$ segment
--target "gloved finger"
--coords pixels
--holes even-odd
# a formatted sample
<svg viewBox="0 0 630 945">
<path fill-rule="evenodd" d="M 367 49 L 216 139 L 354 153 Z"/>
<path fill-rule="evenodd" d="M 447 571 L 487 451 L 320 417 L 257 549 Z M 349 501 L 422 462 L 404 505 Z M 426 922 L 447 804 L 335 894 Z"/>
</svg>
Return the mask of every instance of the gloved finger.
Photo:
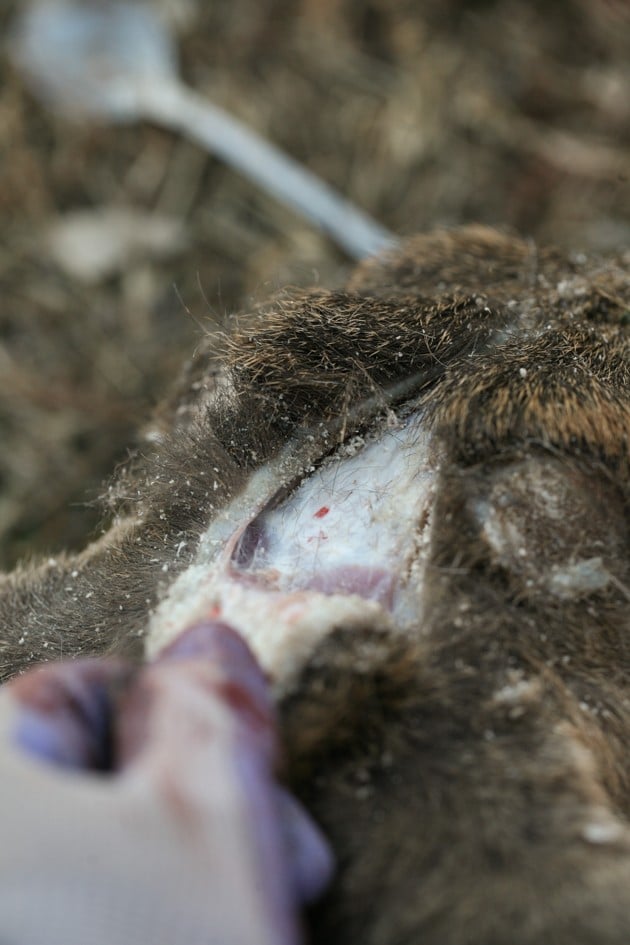
<svg viewBox="0 0 630 945">
<path fill-rule="evenodd" d="M 202 819 L 204 808 L 209 811 L 229 802 L 225 815 L 233 819 L 226 843 L 233 845 L 241 838 L 240 850 L 226 849 L 226 859 L 242 861 L 242 875 L 255 875 L 259 888 L 267 888 L 269 900 L 294 906 L 320 894 L 332 874 L 332 856 L 324 837 L 302 808 L 273 778 L 278 755 L 274 712 L 265 678 L 244 641 L 227 625 L 213 621 L 189 629 L 135 680 L 118 711 L 118 756 L 125 767 L 137 765 L 163 772 L 156 777 L 167 782 L 167 797 L 176 797 L 180 816 L 185 807 L 189 823 Z"/>
<path fill-rule="evenodd" d="M 301 904 L 310 903 L 322 894 L 331 881 L 334 871 L 334 860 L 330 846 L 317 826 L 299 802 L 285 790 L 279 787 L 280 816 L 289 864 L 290 875 L 295 901 Z"/>
<path fill-rule="evenodd" d="M 277 747 L 274 733 L 275 717 L 267 683 L 262 672 L 242 638 L 220 621 L 198 625 L 188 629 L 160 654 L 157 662 L 191 659 L 210 659 L 216 672 L 216 693 L 226 699 L 233 710 L 242 715 L 243 721 L 263 740 L 259 747 L 263 754 L 268 750 L 268 761 L 271 768 L 277 760 Z M 289 879 L 293 887 L 295 901 L 301 903 L 308 902 L 320 895 L 331 879 L 333 868 L 333 857 L 329 846 L 319 829 L 298 802 L 283 788 L 277 787 L 277 797 L 280 823 L 289 865 Z M 122 751 L 126 755 L 133 754 L 133 748 L 128 740 Z M 265 749 L 266 735 L 273 736 Z M 133 737 L 138 740 L 140 733 L 136 730 Z"/>
<path fill-rule="evenodd" d="M 216 621 L 208 621 L 187 629 L 148 666 L 144 668 L 131 686 L 120 694 L 116 711 L 115 754 L 117 767 L 124 768 L 141 753 L 160 746 L 163 740 L 177 742 L 178 752 L 187 735 L 194 739 L 196 726 L 206 730 L 210 719 L 220 708 L 229 724 L 215 729 L 215 737 L 224 736 L 229 730 L 241 740 L 248 739 L 260 757 L 270 768 L 275 765 L 278 755 L 275 714 L 264 675 L 244 640 L 229 625 Z"/>
<path fill-rule="evenodd" d="M 234 673 L 238 665 L 238 677 L 256 697 L 257 706 L 255 714 L 251 714 L 251 702 L 238 699 L 230 682 L 219 683 L 219 690 L 232 696 L 230 702 L 233 708 L 250 714 L 250 724 L 255 726 L 260 716 L 273 712 L 268 689 L 264 676 L 242 638 L 230 630 L 225 624 L 215 623 L 210 631 L 206 624 L 190 628 L 161 653 L 160 660 L 204 657 L 213 659 L 217 665 Z M 330 882 L 334 867 L 331 849 L 320 830 L 297 800 L 285 789 L 277 787 L 280 821 L 289 863 L 290 878 L 296 902 L 307 903 L 318 897 Z M 273 763 L 273 752 L 268 759 Z"/>
<path fill-rule="evenodd" d="M 2 697 L 11 700 L 14 709 L 11 733 L 14 744 L 30 755 L 63 767 L 97 770 L 107 770 L 110 760 L 110 700 L 112 691 L 124 683 L 132 671 L 122 661 L 111 659 L 89 659 L 73 662 L 50 663 L 39 667 L 13 680 L 2 687 Z"/>
<path fill-rule="evenodd" d="M 195 875 L 207 876 L 215 895 L 243 903 L 239 917 L 244 941 L 273 942 L 282 945 L 299 941 L 297 914 L 288 858 L 281 826 L 278 793 L 273 773 L 277 750 L 274 718 L 263 675 L 245 643 L 227 625 L 213 622 L 190 628 L 158 661 L 144 668 L 121 698 L 116 712 L 118 757 L 122 767 L 119 784 L 144 805 L 150 793 L 162 809 L 161 820 L 187 845 L 189 862 L 196 862 Z"/>
</svg>

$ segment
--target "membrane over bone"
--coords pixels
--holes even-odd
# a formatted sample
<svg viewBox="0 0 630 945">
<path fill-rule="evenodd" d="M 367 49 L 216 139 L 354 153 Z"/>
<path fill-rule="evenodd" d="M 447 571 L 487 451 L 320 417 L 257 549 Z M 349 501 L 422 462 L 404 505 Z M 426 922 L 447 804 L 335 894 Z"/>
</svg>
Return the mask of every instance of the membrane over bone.
<svg viewBox="0 0 630 945">
<path fill-rule="evenodd" d="M 258 513 L 243 521 L 229 506 L 219 523 L 213 523 L 202 540 L 196 561 L 175 583 L 154 618 L 149 636 L 149 648 L 154 651 L 167 643 L 185 622 L 210 617 L 230 621 L 247 639 L 266 669 L 280 686 L 299 669 L 317 641 L 341 621 L 365 625 L 366 619 L 389 626 L 393 616 L 396 627 L 403 630 L 419 613 L 437 461 L 422 413 L 416 412 L 364 437 L 353 437 L 332 456 L 310 471 L 285 499 L 267 502 Z M 203 558 L 218 531 L 222 544 L 214 560 L 204 565 Z M 237 523 L 228 534 L 225 521 Z"/>
</svg>

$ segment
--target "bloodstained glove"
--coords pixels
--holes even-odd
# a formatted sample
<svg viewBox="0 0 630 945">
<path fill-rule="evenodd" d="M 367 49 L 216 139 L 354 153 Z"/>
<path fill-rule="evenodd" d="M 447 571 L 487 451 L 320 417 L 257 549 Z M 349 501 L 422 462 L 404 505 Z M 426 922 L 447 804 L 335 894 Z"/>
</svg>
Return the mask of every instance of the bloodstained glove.
<svg viewBox="0 0 630 945">
<path fill-rule="evenodd" d="M 245 643 L 228 626 L 212 622 L 189 629 L 152 664 L 138 670 L 112 659 L 49 664 L 0 688 L 0 941 L 5 945 L 297 945 L 300 940 L 298 904 L 321 893 L 333 870 L 327 844 L 295 800 L 274 779 L 278 750 L 273 712 L 264 678 Z"/>
</svg>

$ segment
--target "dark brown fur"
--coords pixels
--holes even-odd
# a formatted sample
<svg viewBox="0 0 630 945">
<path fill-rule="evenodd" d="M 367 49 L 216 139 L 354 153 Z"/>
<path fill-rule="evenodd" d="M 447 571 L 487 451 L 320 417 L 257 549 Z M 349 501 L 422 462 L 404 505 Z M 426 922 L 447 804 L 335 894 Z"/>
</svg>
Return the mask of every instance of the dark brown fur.
<svg viewBox="0 0 630 945">
<path fill-rule="evenodd" d="M 288 438 L 325 422 L 339 437 L 351 432 L 352 405 L 371 397 L 374 412 L 388 411 L 387 388 L 404 377 L 415 377 L 414 398 L 425 403 L 447 458 L 440 476 L 431 550 L 428 599 L 415 639 L 403 645 L 366 626 L 363 635 L 337 628 L 316 653 L 281 706 L 289 778 L 328 832 L 338 857 L 339 875 L 331 891 L 310 917 L 313 942 L 329 945 L 625 945 L 630 939 L 630 627 L 629 480 L 630 450 L 630 279 L 627 259 L 573 260 L 485 228 L 415 237 L 390 255 L 359 267 L 345 291 L 286 294 L 236 323 L 230 336 L 200 352 L 177 396 L 165 405 L 150 444 L 112 488 L 110 499 L 117 520 L 105 535 L 81 555 L 21 570 L 3 579 L 0 607 L 3 626 L 0 661 L 4 678 L 40 660 L 113 650 L 139 654 L 149 612 L 174 576 L 185 567 L 208 520 Z"/>
</svg>

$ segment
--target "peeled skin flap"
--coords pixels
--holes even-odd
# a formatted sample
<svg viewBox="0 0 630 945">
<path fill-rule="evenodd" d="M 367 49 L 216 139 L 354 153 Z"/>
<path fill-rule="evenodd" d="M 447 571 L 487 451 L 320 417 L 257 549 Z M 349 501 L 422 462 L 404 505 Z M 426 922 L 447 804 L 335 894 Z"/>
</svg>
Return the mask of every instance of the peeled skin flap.
<svg viewBox="0 0 630 945">
<path fill-rule="evenodd" d="M 174 583 L 152 619 L 148 640 L 149 656 L 168 644 L 183 628 L 201 619 L 220 619 L 232 625 L 248 642 L 278 691 L 282 691 L 304 664 L 318 642 L 336 626 L 404 630 L 419 613 L 437 468 L 436 452 L 419 411 L 363 437 L 354 437 L 318 466 L 311 466 L 289 495 L 278 501 L 278 473 L 270 464 L 253 475 L 246 490 L 212 522 L 201 541 L 195 561 Z"/>
</svg>

